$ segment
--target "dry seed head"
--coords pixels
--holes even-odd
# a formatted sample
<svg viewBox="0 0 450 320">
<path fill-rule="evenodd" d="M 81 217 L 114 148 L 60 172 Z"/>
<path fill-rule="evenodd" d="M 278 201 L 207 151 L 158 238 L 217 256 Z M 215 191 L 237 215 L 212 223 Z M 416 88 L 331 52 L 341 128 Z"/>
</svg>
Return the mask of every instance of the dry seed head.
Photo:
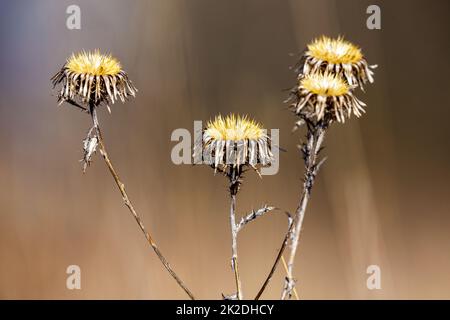
<svg viewBox="0 0 450 320">
<path fill-rule="evenodd" d="M 80 74 L 99 75 L 117 75 L 121 70 L 121 66 L 118 60 L 114 58 L 109 54 L 101 54 L 99 50 L 95 50 L 94 52 L 87 52 L 83 51 L 79 53 L 75 54 L 73 53 L 69 59 L 67 60 L 66 67 L 72 72 Z"/>
<path fill-rule="evenodd" d="M 324 36 L 316 39 L 307 46 L 309 55 L 319 60 L 325 61 L 329 63 L 336 64 L 347 64 L 356 63 L 360 62 L 363 56 L 359 48 L 350 42 L 345 40 L 341 37 L 334 39 Z"/>
<path fill-rule="evenodd" d="M 270 139 L 267 135 L 261 124 L 245 116 L 231 114 L 225 117 L 216 116 L 214 120 L 209 121 L 203 132 L 201 151 L 197 147 L 194 151 L 194 156 L 199 152 L 203 152 L 203 160 L 215 168 L 224 171 L 230 166 L 236 167 L 237 166 L 247 165 L 257 170 L 261 167 L 270 165 L 273 160 L 273 155 L 271 150 Z"/>
<path fill-rule="evenodd" d="M 264 131 L 261 125 L 255 121 L 250 119 L 246 116 L 241 117 L 239 114 L 238 116 L 231 114 L 223 118 L 220 114 L 213 121 L 209 121 L 206 128 L 205 133 L 211 137 L 216 140 L 231 140 L 235 141 L 242 140 L 256 140 L 264 136 Z"/>
<path fill-rule="evenodd" d="M 300 86 L 312 93 L 319 95 L 326 96 L 339 96 L 349 93 L 350 87 L 340 76 L 331 74 L 322 74 L 318 73 L 305 76 L 304 78 L 300 80 Z"/>
<path fill-rule="evenodd" d="M 134 97 L 137 90 L 129 79 L 125 71 L 122 70 L 119 61 L 110 55 L 103 54 L 98 50 L 91 52 L 87 52 L 83 51 L 76 54 L 72 54 L 58 73 L 51 78 L 54 88 L 61 83 L 61 88 L 58 95 L 58 100 L 60 104 L 65 101 L 75 104 L 78 99 L 83 104 L 87 105 L 93 102 L 96 106 L 102 103 L 106 104 L 109 109 L 109 104 L 114 103 L 119 99 L 123 102 L 130 96 Z"/>
<path fill-rule="evenodd" d="M 308 75 L 300 79 L 298 87 L 293 89 L 291 94 L 292 108 L 295 113 L 303 119 L 318 121 L 323 121 L 328 124 L 334 121 L 343 122 L 353 114 L 358 117 L 366 111 L 362 108 L 366 105 L 355 97 L 352 91 L 353 87 L 349 85 L 338 75 L 326 73 L 317 73 Z"/>
<path fill-rule="evenodd" d="M 334 39 L 323 36 L 308 43 L 306 52 L 302 55 L 301 63 L 298 67 L 297 71 L 300 78 L 306 75 L 321 72 L 330 72 L 341 75 L 350 85 L 359 85 L 363 90 L 363 85 L 367 82 L 373 83 L 373 77 L 374 73 L 372 70 L 376 68 L 376 65 L 369 66 L 362 53 L 360 48 L 350 42 L 345 40 L 341 37 Z"/>
</svg>

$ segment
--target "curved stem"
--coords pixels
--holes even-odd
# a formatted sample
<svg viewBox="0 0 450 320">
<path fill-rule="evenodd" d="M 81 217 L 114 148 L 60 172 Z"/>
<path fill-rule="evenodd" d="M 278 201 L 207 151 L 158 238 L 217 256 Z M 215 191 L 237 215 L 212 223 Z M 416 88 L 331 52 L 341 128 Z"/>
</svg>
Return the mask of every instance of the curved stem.
<svg viewBox="0 0 450 320">
<path fill-rule="evenodd" d="M 325 133 L 325 128 L 318 124 L 314 126 L 308 126 L 307 138 L 307 142 L 303 144 L 302 148 L 305 164 L 305 176 L 303 185 L 303 189 L 298 207 L 297 207 L 294 218 L 294 228 L 292 233 L 290 251 L 287 266 L 287 271 L 286 283 L 282 293 L 281 299 L 286 299 L 290 297 L 295 284 L 293 277 L 293 268 L 302 226 L 307 206 L 310 196 L 312 187 L 314 183 L 316 175 L 322 162 L 322 161 L 317 164 L 318 154 L 321 148 Z"/>
<path fill-rule="evenodd" d="M 106 149 L 98 121 L 97 119 L 96 108 L 95 106 L 91 105 L 90 110 L 95 130 L 96 130 L 99 145 L 101 154 L 106 164 L 118 187 L 123 199 L 124 203 L 132 214 L 140 229 L 144 235 L 147 241 L 150 245 L 158 257 L 161 262 L 169 273 L 192 300 L 196 300 L 193 295 L 183 282 L 173 270 L 167 260 L 161 252 L 150 234 L 146 229 L 140 217 L 134 208 L 125 189 L 125 186 L 120 179 L 118 174 L 113 165 Z"/>
<path fill-rule="evenodd" d="M 270 271 L 266 279 L 261 288 L 257 294 L 254 300 L 259 300 L 261 296 L 267 287 L 274 274 L 277 267 L 281 259 L 284 263 L 283 253 L 285 249 L 292 231 L 293 223 L 291 222 L 291 218 L 289 218 L 289 220 L 290 224 L 287 232 L 283 240 L 283 241 L 276 258 Z"/>
</svg>

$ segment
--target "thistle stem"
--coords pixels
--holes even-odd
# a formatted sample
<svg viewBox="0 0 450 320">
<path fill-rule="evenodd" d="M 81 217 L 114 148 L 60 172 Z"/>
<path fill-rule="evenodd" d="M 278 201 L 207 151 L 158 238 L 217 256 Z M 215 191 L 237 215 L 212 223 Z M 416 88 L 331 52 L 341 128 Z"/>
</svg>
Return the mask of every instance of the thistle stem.
<svg viewBox="0 0 450 320">
<path fill-rule="evenodd" d="M 281 258 L 281 259 L 283 267 L 287 275 L 288 273 L 289 277 L 290 275 L 285 259 L 283 255 Z M 295 300 L 299 300 L 299 297 L 297 291 L 295 287 L 293 287 L 293 290 L 292 290 L 294 294 L 294 297 L 297 299 Z"/>
<path fill-rule="evenodd" d="M 107 151 L 97 117 L 95 105 L 91 104 L 89 109 L 97 135 L 101 154 L 106 164 L 118 187 L 123 199 L 124 203 L 127 207 L 134 218 L 143 234 L 163 265 L 169 273 L 192 300 L 195 300 L 194 296 L 174 271 L 167 260 L 161 252 L 150 234 L 146 229 L 141 218 L 136 211 L 125 189 L 125 185 L 121 180 L 111 161 Z"/>
<path fill-rule="evenodd" d="M 311 190 L 315 180 L 316 175 L 323 161 L 322 161 L 317 164 L 318 157 L 325 134 L 325 128 L 319 123 L 317 124 L 308 124 L 307 142 L 303 144 L 302 149 L 305 165 L 305 176 L 303 185 L 303 189 L 298 206 L 295 213 L 294 220 L 294 226 L 291 237 L 291 243 L 287 266 L 287 272 L 286 281 L 281 298 L 283 300 L 289 298 L 295 286 L 295 282 L 293 278 L 293 268 L 302 226 L 308 202 L 311 194 Z"/>
<path fill-rule="evenodd" d="M 236 207 L 236 196 L 239 189 L 240 181 L 239 167 L 235 168 L 231 168 L 229 176 L 230 180 L 230 195 L 231 199 L 230 214 L 230 220 L 232 240 L 232 256 L 231 265 L 234 272 L 237 298 L 239 300 L 243 299 L 238 263 L 237 238 L 238 231 L 238 227 L 236 223 L 236 213 L 235 215 Z"/>
<path fill-rule="evenodd" d="M 290 237 L 292 230 L 293 224 L 290 217 L 289 218 L 289 227 L 287 232 L 284 238 L 281 246 L 279 250 L 276 258 L 269 273 L 266 278 L 262 286 L 256 295 L 254 300 L 259 300 L 261 296 L 267 287 L 275 272 L 280 260 L 284 261 L 283 252 L 284 254 L 285 249 Z"/>
</svg>

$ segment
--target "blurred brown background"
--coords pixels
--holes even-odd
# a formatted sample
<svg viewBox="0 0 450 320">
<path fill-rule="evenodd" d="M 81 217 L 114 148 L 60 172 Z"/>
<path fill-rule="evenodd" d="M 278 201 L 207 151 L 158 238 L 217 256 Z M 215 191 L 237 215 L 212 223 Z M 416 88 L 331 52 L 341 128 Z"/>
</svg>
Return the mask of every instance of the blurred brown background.
<svg viewBox="0 0 450 320">
<path fill-rule="evenodd" d="M 303 165 L 295 148 L 303 133 L 290 134 L 294 119 L 282 103 L 295 77 L 289 69 L 296 59 L 288 54 L 300 52 L 311 39 L 320 35 L 343 36 L 361 46 L 369 62 L 378 64 L 375 83 L 358 96 L 370 106 L 362 119 L 333 127 L 328 134 L 325 152 L 329 158 L 315 186 L 305 221 L 296 268 L 301 297 L 309 299 L 450 298 L 449 101 L 449 1 L 279 1 L 246 0 L 242 1 L 197 0 L 183 1 L 34 1 L 1 1 L 0 159 L 0 298 L 66 299 L 81 298 L 156 299 L 185 297 L 149 248 L 126 208 L 100 156 L 83 176 L 81 169 L 81 143 L 91 123 L 87 115 L 65 104 L 58 108 L 49 80 L 73 51 L 98 48 L 115 54 L 140 90 L 135 100 L 112 106 L 112 116 L 104 110 L 100 116 L 110 153 L 139 212 L 176 271 L 199 298 L 217 298 L 233 290 L 233 276 L 229 266 L 230 242 L 226 180 L 205 166 L 174 165 L 170 159 L 172 130 L 180 127 L 193 131 L 193 120 L 207 120 L 218 113 L 236 112 L 250 114 L 269 128 L 280 128 L 280 144 L 289 151 L 282 154 L 279 174 L 261 179 L 249 172 L 238 199 L 238 211 L 244 213 L 266 202 L 293 212 L 297 204 Z M 275 213 L 247 227 L 239 237 L 240 265 L 245 296 L 253 297 L 271 266 L 286 228 L 285 216 Z M 73 263 L 82 267 L 82 290 L 66 290 L 66 268 Z M 366 288 L 366 267 L 373 264 L 382 267 L 382 289 L 370 291 Z M 366 29 L 366 7 L 372 3 L 381 6 L 382 30 Z M 66 7 L 75 3 L 81 7 L 82 30 L 66 29 Z M 283 272 L 280 268 L 263 298 L 279 298 L 282 286 Z"/>
</svg>

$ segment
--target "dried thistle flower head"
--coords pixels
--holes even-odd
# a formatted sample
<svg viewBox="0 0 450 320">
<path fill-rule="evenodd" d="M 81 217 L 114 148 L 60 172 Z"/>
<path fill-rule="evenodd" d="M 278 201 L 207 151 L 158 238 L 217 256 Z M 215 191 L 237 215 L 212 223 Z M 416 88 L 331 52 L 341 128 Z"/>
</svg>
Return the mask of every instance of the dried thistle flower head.
<svg viewBox="0 0 450 320">
<path fill-rule="evenodd" d="M 205 130 L 205 134 L 216 140 L 232 140 L 236 141 L 241 140 L 258 140 L 264 136 L 264 130 L 260 124 L 255 121 L 250 119 L 246 116 L 242 117 L 238 115 L 231 114 L 223 118 L 220 114 L 213 121 L 209 121 Z"/>
<path fill-rule="evenodd" d="M 309 74 L 319 72 L 333 72 L 342 75 L 350 85 L 358 85 L 362 88 L 367 81 L 374 82 L 372 69 L 376 68 L 376 65 L 369 66 L 362 53 L 360 48 L 350 42 L 345 40 L 341 37 L 334 39 L 323 36 L 308 44 L 307 49 L 302 58 L 302 62 L 298 70 L 300 77 Z"/>
<path fill-rule="evenodd" d="M 293 89 L 291 97 L 293 101 L 291 105 L 294 112 L 303 119 L 318 121 L 322 120 L 328 124 L 335 120 L 339 122 L 345 122 L 345 117 L 349 118 L 352 113 L 358 117 L 365 111 L 362 107 L 367 106 L 355 97 L 352 91 L 353 87 L 350 85 L 338 75 L 327 73 L 317 73 L 304 76 L 299 81 L 299 85 Z"/>
<path fill-rule="evenodd" d="M 119 99 L 123 102 L 130 95 L 134 97 L 137 90 L 129 79 L 126 73 L 121 68 L 119 61 L 114 58 L 109 54 L 103 54 L 98 50 L 91 52 L 87 52 L 83 51 L 79 53 L 71 55 L 62 68 L 51 80 L 55 86 L 62 82 L 61 90 L 58 95 L 58 100 L 60 104 L 65 101 L 76 104 L 76 100 L 80 100 L 84 104 L 88 104 L 92 102 L 96 105 L 104 103 L 108 106 Z"/>
<path fill-rule="evenodd" d="M 69 70 L 73 72 L 81 74 L 104 75 L 117 75 L 121 70 L 121 66 L 118 60 L 110 55 L 104 55 L 99 52 L 99 50 L 95 50 L 94 52 L 83 52 L 76 54 L 72 54 L 68 60 L 66 65 Z"/>
<path fill-rule="evenodd" d="M 261 124 L 245 116 L 231 114 L 225 117 L 216 116 L 214 120 L 209 121 L 203 132 L 202 139 L 202 150 L 195 149 L 194 153 L 203 152 L 204 160 L 210 164 L 217 170 L 225 171 L 229 166 L 238 167 L 244 165 L 250 166 L 256 170 L 261 167 L 270 165 L 273 160 L 273 155 L 271 149 L 270 139 L 267 135 Z"/>
</svg>

